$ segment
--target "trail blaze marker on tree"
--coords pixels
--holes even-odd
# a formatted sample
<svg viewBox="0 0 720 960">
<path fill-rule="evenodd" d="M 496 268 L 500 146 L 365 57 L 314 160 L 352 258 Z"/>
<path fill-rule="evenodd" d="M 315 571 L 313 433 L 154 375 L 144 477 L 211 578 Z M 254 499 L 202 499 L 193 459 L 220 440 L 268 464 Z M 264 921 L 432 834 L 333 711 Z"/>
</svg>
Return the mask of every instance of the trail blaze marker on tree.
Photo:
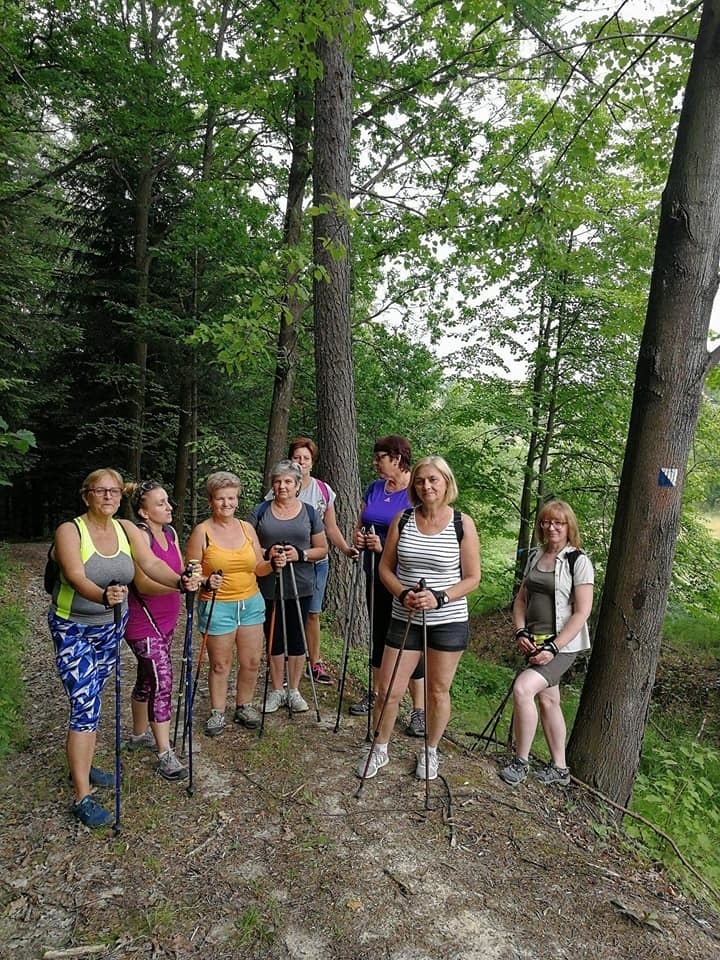
<svg viewBox="0 0 720 960">
<path fill-rule="evenodd" d="M 658 486 L 675 487 L 677 483 L 678 473 L 678 468 L 661 468 L 658 478 Z"/>
</svg>

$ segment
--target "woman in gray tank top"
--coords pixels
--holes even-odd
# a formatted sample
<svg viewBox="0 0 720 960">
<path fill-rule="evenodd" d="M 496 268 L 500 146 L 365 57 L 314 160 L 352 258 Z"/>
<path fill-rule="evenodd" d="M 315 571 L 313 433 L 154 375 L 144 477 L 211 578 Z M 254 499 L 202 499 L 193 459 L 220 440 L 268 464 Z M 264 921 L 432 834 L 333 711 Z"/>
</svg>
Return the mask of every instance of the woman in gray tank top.
<svg viewBox="0 0 720 960">
<path fill-rule="evenodd" d="M 197 574 L 181 579 L 151 551 L 146 537 L 130 522 L 113 519 L 121 503 L 123 480 L 114 469 L 105 468 L 92 472 L 83 483 L 80 493 L 87 510 L 72 521 L 60 525 L 55 532 L 54 555 L 59 567 L 59 575 L 53 591 L 48 620 L 55 651 L 57 670 L 69 699 L 71 711 L 66 744 L 66 753 L 75 795 L 72 812 L 79 821 L 93 828 L 113 823 L 113 815 L 94 800 L 90 787 L 113 787 L 116 779 L 92 765 L 101 707 L 101 693 L 115 666 L 117 636 L 114 621 L 114 607 L 121 604 L 122 612 L 119 629 L 124 630 L 127 614 L 127 585 L 133 578 L 135 561 L 148 577 L 168 587 L 185 590 L 197 590 L 200 580 Z"/>
</svg>

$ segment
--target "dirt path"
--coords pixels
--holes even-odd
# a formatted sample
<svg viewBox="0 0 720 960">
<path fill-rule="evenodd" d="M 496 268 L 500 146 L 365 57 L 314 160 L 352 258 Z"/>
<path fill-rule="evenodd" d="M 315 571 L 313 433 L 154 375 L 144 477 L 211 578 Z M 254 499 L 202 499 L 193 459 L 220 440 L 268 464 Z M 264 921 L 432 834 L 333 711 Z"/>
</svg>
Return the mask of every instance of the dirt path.
<svg viewBox="0 0 720 960">
<path fill-rule="evenodd" d="M 501 960 L 593 957 L 602 960 L 720 959 L 720 918 L 678 896 L 662 875 L 642 870 L 630 853 L 605 844 L 590 830 L 591 808 L 581 791 L 549 792 L 535 783 L 513 791 L 498 780 L 493 760 L 446 745 L 441 770 L 447 780 L 431 783 L 431 810 L 424 810 L 424 786 L 411 776 L 417 744 L 398 733 L 391 747 L 392 761 L 356 800 L 352 767 L 364 744 L 365 722 L 344 717 L 335 734 L 335 688 L 321 690 L 321 724 L 312 711 L 290 722 L 284 713 L 269 718 L 264 739 L 231 724 L 222 737 L 208 741 L 201 732 L 208 705 L 202 685 L 195 739 L 195 795 L 157 777 L 151 752 L 123 756 L 122 833 L 89 830 L 72 821 L 63 749 L 66 705 L 53 665 L 45 618 L 47 604 L 40 580 L 44 545 L 16 545 L 11 550 L 27 572 L 20 577 L 33 621 L 26 674 L 28 750 L 5 761 L 0 779 L 4 806 L 0 834 L 0 957 L 32 960 L 83 946 L 106 946 L 93 956 L 118 958 L 351 960 Z M 109 770 L 113 760 L 113 692 L 107 689 L 98 760 Z M 123 660 L 123 690 L 129 695 L 132 664 L 127 650 Z M 126 731 L 130 709 L 123 704 Z"/>
</svg>

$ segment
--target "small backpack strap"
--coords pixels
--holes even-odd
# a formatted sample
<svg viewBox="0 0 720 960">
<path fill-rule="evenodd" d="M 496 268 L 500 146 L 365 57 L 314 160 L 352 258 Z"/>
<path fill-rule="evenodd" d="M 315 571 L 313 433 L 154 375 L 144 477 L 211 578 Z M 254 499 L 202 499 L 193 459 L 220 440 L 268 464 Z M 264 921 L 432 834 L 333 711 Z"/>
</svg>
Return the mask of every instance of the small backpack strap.
<svg viewBox="0 0 720 960">
<path fill-rule="evenodd" d="M 464 535 L 464 530 L 461 510 L 453 509 L 453 522 L 457 540 L 459 544 L 462 542 Z"/>
<path fill-rule="evenodd" d="M 324 501 L 326 508 L 330 506 L 330 497 L 329 490 L 327 484 L 323 481 L 316 478 L 316 483 L 317 483 Z"/>
<path fill-rule="evenodd" d="M 413 512 L 413 507 L 404 509 L 398 520 L 398 537 L 404 528 Z"/>
</svg>

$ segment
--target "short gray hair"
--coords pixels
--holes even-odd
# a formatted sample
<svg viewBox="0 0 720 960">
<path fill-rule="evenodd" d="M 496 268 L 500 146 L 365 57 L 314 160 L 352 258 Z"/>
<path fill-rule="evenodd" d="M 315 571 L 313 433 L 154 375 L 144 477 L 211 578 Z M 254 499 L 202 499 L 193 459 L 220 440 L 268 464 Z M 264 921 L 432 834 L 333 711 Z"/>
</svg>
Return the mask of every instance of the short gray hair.
<svg viewBox="0 0 720 960">
<path fill-rule="evenodd" d="M 294 477 L 298 487 L 302 484 L 302 473 L 301 469 L 297 463 L 288 459 L 284 459 L 277 462 L 273 467 L 270 474 L 270 481 L 272 485 L 278 477 L 290 475 Z"/>
</svg>

